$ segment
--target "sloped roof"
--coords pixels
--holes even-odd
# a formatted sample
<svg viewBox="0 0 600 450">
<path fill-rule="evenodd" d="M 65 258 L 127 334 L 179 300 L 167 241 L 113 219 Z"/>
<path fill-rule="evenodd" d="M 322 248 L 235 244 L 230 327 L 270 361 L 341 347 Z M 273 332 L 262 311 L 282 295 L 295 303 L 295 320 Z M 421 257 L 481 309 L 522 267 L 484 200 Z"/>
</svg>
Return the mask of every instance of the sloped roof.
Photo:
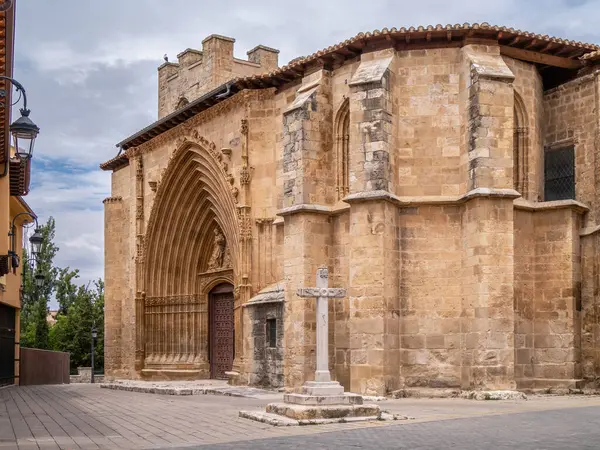
<svg viewBox="0 0 600 450">
<path fill-rule="evenodd" d="M 295 58 L 286 65 L 266 73 L 234 79 L 199 98 L 168 116 L 159 120 L 117 144 L 122 151 L 142 144 L 226 98 L 218 95 L 226 91 L 231 94 L 247 89 L 256 89 L 277 87 L 302 77 L 305 71 L 314 63 L 321 63 L 333 65 L 342 63 L 347 59 L 353 58 L 365 51 L 394 46 L 399 49 L 411 49 L 418 45 L 425 45 L 434 48 L 439 46 L 458 45 L 467 37 L 472 38 L 496 39 L 501 46 L 510 47 L 533 56 L 545 55 L 551 60 L 568 62 L 574 67 L 582 60 L 590 59 L 588 55 L 600 53 L 600 46 L 591 44 L 538 34 L 507 27 L 491 25 L 487 23 L 434 25 L 405 28 L 386 28 L 358 34 L 351 38 L 305 57 Z M 121 151 L 118 156 L 100 165 L 102 170 L 113 170 L 128 164 L 127 154 Z M 541 62 L 542 57 L 529 60 Z"/>
</svg>

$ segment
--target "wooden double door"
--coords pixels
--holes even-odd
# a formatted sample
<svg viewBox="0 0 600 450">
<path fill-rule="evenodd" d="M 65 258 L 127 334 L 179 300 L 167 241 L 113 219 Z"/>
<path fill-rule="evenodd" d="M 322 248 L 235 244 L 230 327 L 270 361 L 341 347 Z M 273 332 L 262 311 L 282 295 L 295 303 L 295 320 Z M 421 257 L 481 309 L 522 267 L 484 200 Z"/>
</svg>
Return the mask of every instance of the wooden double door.
<svg viewBox="0 0 600 450">
<path fill-rule="evenodd" d="M 216 379 L 227 379 L 225 372 L 232 370 L 235 351 L 234 307 L 233 285 L 228 284 L 221 284 L 214 288 L 209 295 L 209 355 L 211 378 Z"/>
</svg>

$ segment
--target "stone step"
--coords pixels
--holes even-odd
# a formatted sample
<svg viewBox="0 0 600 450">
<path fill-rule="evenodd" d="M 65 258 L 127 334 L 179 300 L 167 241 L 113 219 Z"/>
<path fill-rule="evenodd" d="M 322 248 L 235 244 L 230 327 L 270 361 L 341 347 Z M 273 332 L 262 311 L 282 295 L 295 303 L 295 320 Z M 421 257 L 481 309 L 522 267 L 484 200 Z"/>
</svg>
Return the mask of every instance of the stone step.
<svg viewBox="0 0 600 450">
<path fill-rule="evenodd" d="M 305 419 L 297 420 L 274 414 L 261 411 L 239 411 L 239 417 L 248 419 L 275 426 L 287 426 L 310 425 L 324 425 L 334 423 L 371 422 L 385 420 L 406 420 L 406 417 L 400 417 L 396 415 L 384 414 L 377 416 L 348 417 L 342 418 L 318 419 Z"/>
<path fill-rule="evenodd" d="M 341 395 L 332 395 L 320 396 L 301 394 L 284 394 L 284 402 L 293 404 L 304 405 L 363 405 L 363 397 L 358 394 L 346 393 Z"/>
<path fill-rule="evenodd" d="M 266 410 L 267 413 L 275 414 L 297 420 L 328 419 L 334 419 L 354 417 L 358 417 L 379 416 L 381 411 L 379 406 L 371 404 L 357 405 L 303 405 L 284 403 L 272 403 L 267 405 Z"/>
</svg>

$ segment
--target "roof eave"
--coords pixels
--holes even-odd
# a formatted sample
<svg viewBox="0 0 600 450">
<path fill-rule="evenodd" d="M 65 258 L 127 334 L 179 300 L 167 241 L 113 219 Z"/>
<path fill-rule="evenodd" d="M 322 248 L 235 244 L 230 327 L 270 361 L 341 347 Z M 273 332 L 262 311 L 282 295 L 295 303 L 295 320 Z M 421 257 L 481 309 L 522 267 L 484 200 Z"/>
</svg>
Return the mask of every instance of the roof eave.
<svg viewBox="0 0 600 450">
<path fill-rule="evenodd" d="M 402 48 L 418 38 L 434 45 L 444 40 L 451 43 L 468 38 L 478 38 L 495 39 L 500 46 L 515 47 L 523 53 L 533 53 L 546 54 L 557 59 L 559 54 L 563 54 L 562 59 L 580 63 L 583 54 L 592 53 L 600 50 L 598 45 L 560 39 L 548 36 L 525 32 L 511 28 L 494 26 L 484 23 L 471 25 L 466 23 L 453 25 L 401 28 L 384 29 L 358 34 L 352 38 L 307 56 L 295 59 L 289 64 L 271 72 L 232 80 L 228 83 L 233 94 L 245 89 L 259 89 L 280 86 L 303 76 L 306 70 L 316 63 L 331 65 L 340 59 L 345 60 L 353 58 L 365 51 L 371 51 L 378 48 L 384 41 L 398 49 Z M 204 110 L 222 101 L 218 96 L 228 85 L 224 84 L 122 141 L 117 146 L 123 151 L 143 143 L 153 138 Z M 102 170 L 112 170 L 108 167 L 120 166 L 128 164 L 125 153 L 101 165 Z"/>
</svg>

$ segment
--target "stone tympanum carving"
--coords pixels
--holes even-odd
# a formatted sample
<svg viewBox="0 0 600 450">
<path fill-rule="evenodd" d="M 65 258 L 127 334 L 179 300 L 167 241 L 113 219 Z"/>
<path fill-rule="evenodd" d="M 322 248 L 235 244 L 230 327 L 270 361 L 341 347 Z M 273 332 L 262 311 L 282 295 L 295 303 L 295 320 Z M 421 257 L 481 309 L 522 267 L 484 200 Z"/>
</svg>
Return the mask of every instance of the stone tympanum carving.
<svg viewBox="0 0 600 450">
<path fill-rule="evenodd" d="M 208 270 L 214 270 L 219 269 L 223 267 L 225 253 L 226 241 L 220 229 L 216 228 L 214 230 L 214 240 L 212 253 L 208 263 Z"/>
</svg>

